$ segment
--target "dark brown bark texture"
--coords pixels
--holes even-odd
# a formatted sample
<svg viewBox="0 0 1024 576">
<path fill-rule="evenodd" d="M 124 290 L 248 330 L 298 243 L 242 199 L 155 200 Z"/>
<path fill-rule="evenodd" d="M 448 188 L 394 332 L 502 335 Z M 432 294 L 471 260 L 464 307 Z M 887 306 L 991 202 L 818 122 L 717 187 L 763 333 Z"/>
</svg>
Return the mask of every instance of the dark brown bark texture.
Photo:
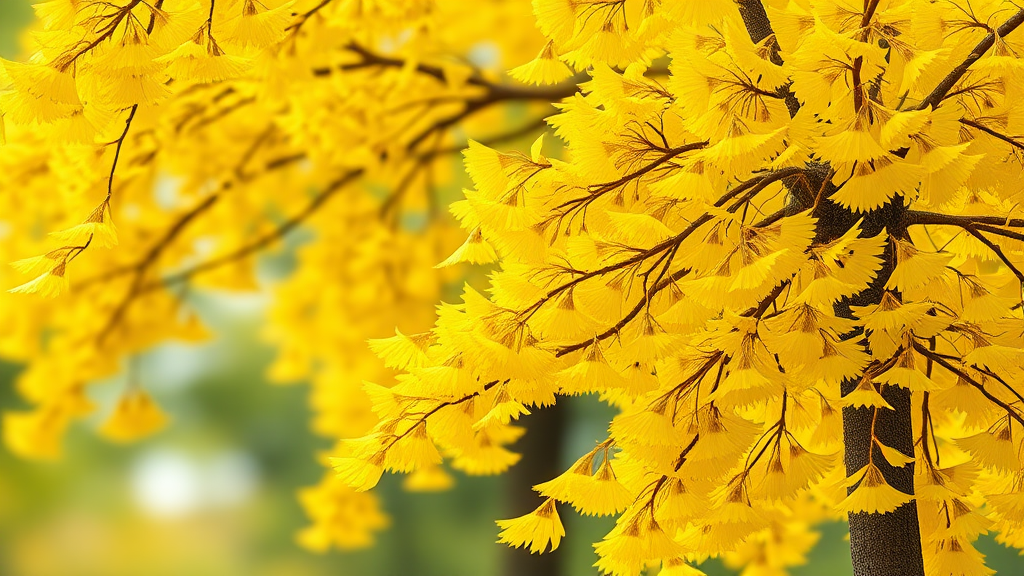
<svg viewBox="0 0 1024 576">
<path fill-rule="evenodd" d="M 514 449 L 522 454 L 521 461 L 511 468 L 508 479 L 506 517 L 510 518 L 528 514 L 544 501 L 531 489 L 534 485 L 551 480 L 563 472 L 561 468 L 563 438 L 567 429 L 568 409 L 563 401 L 549 407 L 535 409 L 531 414 L 520 419 L 518 425 L 525 427 L 528 432 L 515 444 Z M 528 549 L 505 547 L 503 567 L 505 576 L 557 576 L 562 574 L 565 562 L 563 548 L 542 554 L 530 554 Z"/>
<path fill-rule="evenodd" d="M 855 513 L 849 515 L 851 551 L 854 574 L 858 576 L 924 576 L 922 548 L 915 500 L 892 512 L 884 514 Z M 895 410 L 880 409 L 875 427 L 875 434 L 882 443 L 912 457 L 914 452 L 910 391 L 899 387 L 883 386 L 880 393 Z M 852 475 L 868 463 L 870 450 L 875 449 L 871 436 L 873 409 L 848 407 L 843 409 L 844 448 L 847 474 Z M 866 216 L 861 226 L 865 236 L 873 236 L 884 230 L 898 238 L 906 238 L 906 210 L 903 198 L 897 195 L 890 203 Z M 864 306 L 878 303 L 894 267 L 894 261 L 891 244 L 887 244 L 883 256 L 883 265 L 875 279 L 866 290 L 835 305 L 836 316 L 852 318 L 851 306 Z M 850 229 L 858 217 L 835 204 L 825 202 L 818 214 L 818 241 L 828 242 L 837 238 Z M 914 462 L 899 468 L 891 466 L 877 449 L 872 459 L 892 487 L 907 494 L 914 494 Z M 844 397 L 856 387 L 856 380 L 845 380 L 840 388 Z M 863 335 L 859 330 L 846 337 L 862 339 Z"/>
<path fill-rule="evenodd" d="M 856 513 L 849 516 L 852 564 L 855 576 L 924 576 L 923 557 L 916 503 L 912 501 L 893 512 L 885 514 Z M 880 410 L 874 433 L 880 441 L 907 455 L 914 455 L 910 391 L 888 385 L 881 390 L 882 395 L 895 410 Z M 843 413 L 845 464 L 849 476 L 867 464 L 870 452 L 874 447 L 871 438 L 873 410 L 864 408 L 844 408 Z M 815 215 L 818 219 L 815 243 L 825 243 L 839 238 L 854 226 L 861 217 L 825 199 L 816 208 Z M 897 196 L 889 204 L 868 214 L 861 225 L 863 236 L 873 236 L 884 230 L 899 238 L 906 238 L 906 209 L 903 197 Z M 867 289 L 853 297 L 837 303 L 834 312 L 841 317 L 852 318 L 851 306 L 864 306 L 878 303 L 894 266 L 891 245 L 886 245 L 882 268 Z M 761 3 L 757 0 L 740 0 L 740 10 L 750 36 L 756 44 L 772 34 L 771 24 Z M 876 451 L 873 459 L 890 485 L 904 493 L 913 494 L 914 464 L 897 468 L 888 465 L 884 457 Z M 824 198 L 828 198 L 836 189 L 829 181 L 829 167 L 824 164 L 808 166 L 813 190 L 824 186 Z M 786 98 L 791 114 L 795 114 L 799 106 L 792 94 L 787 90 Z M 844 396 L 854 389 L 857 381 L 847 380 L 840 387 Z M 864 338 L 859 330 L 845 338 Z"/>
</svg>

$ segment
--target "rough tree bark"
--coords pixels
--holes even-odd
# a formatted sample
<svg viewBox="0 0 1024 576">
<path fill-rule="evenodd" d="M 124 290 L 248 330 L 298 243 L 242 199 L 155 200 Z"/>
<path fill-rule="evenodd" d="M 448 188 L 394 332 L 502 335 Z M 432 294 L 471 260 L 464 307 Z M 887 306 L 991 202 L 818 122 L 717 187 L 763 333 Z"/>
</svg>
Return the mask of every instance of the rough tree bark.
<svg viewBox="0 0 1024 576">
<path fill-rule="evenodd" d="M 532 489 L 534 485 L 553 479 L 564 471 L 560 468 L 564 437 L 567 427 L 568 409 L 563 401 L 549 407 L 533 410 L 531 414 L 521 419 L 517 424 L 526 428 L 527 432 L 513 448 L 524 456 L 509 472 L 506 517 L 515 517 L 527 514 L 539 506 L 542 501 Z M 557 576 L 562 573 L 565 555 L 562 548 L 543 554 L 530 554 L 528 549 L 505 547 L 503 567 L 505 576 Z"/>
<path fill-rule="evenodd" d="M 924 576 L 922 547 L 915 500 L 892 512 L 885 514 L 856 513 L 849 516 L 852 563 L 855 576 Z M 893 386 L 882 386 L 881 395 L 895 410 L 879 410 L 874 433 L 881 442 L 909 456 L 914 454 L 910 390 Z M 870 452 L 874 447 L 871 437 L 873 411 L 869 409 L 846 407 L 843 411 L 844 449 L 847 474 L 851 475 L 867 464 Z M 903 197 L 897 195 L 890 203 L 866 216 L 861 226 L 865 236 L 873 236 L 885 229 L 891 236 L 906 239 L 906 209 Z M 852 318 L 851 306 L 864 306 L 879 303 L 885 286 L 895 266 L 891 243 L 886 245 L 882 268 L 867 289 L 853 297 L 835 304 L 836 316 Z M 834 203 L 824 203 L 818 213 L 818 235 L 815 242 L 828 242 L 841 236 L 855 224 L 860 217 Z M 881 453 L 876 451 L 872 459 L 892 487 L 907 494 L 914 494 L 914 462 L 899 468 L 890 466 Z M 857 384 L 856 380 L 846 380 L 840 388 L 844 396 L 853 391 Z M 860 339 L 863 335 L 859 330 L 847 337 Z"/>
<path fill-rule="evenodd" d="M 922 547 L 915 500 L 889 514 L 858 513 L 849 515 L 852 564 L 855 576 L 924 576 Z M 881 410 L 874 429 L 880 441 L 908 455 L 914 454 L 910 391 L 887 385 L 881 393 L 894 410 Z M 874 447 L 871 438 L 873 410 L 845 408 L 843 412 L 845 463 L 848 476 L 867 464 L 870 452 Z M 829 242 L 840 237 L 852 228 L 861 217 L 827 200 L 816 207 L 815 216 L 819 219 L 815 243 Z M 906 208 L 902 197 L 896 196 L 890 203 L 866 216 L 862 224 L 863 234 L 873 236 L 884 230 L 899 238 L 906 238 Z M 891 245 L 886 245 L 882 268 L 873 282 L 861 293 L 835 305 L 836 316 L 852 317 L 850 306 L 864 306 L 878 303 L 894 266 Z M 756 44 L 773 33 L 770 22 L 760 0 L 740 0 L 740 8 L 748 33 Z M 898 469 L 890 466 L 879 452 L 873 459 L 890 485 L 904 493 L 913 494 L 914 463 Z M 825 198 L 835 191 L 833 184 L 824 180 L 829 177 L 828 165 L 809 166 L 817 177 L 811 179 L 814 188 L 819 189 L 824 185 Z M 785 95 L 791 114 L 795 114 L 800 106 L 788 88 Z M 856 382 L 849 380 L 843 383 L 841 391 L 844 396 L 854 389 Z M 847 338 L 863 338 L 863 333 L 855 332 Z"/>
</svg>

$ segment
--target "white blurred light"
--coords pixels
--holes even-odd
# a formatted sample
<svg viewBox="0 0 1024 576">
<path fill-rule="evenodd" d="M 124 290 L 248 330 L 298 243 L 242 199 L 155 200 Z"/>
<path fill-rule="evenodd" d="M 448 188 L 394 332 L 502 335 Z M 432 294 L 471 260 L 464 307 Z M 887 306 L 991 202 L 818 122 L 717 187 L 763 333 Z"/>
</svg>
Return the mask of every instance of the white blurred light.
<svg viewBox="0 0 1024 576">
<path fill-rule="evenodd" d="M 483 41 L 472 46 L 468 53 L 467 58 L 472 64 L 478 68 L 495 68 L 500 62 L 501 51 L 499 46 L 492 42 L 488 41 Z"/>
<path fill-rule="evenodd" d="M 227 508 L 244 504 L 253 495 L 258 483 L 258 472 L 254 460 L 247 454 L 239 452 L 224 452 L 204 460 L 179 451 L 154 450 L 143 454 L 135 464 L 132 475 L 133 497 L 145 513 L 155 517 L 170 518 L 185 516 L 204 509 Z"/>
<path fill-rule="evenodd" d="M 199 507 L 200 499 L 200 472 L 195 462 L 183 454 L 169 451 L 152 451 L 143 455 L 135 464 L 132 476 L 133 493 L 136 501 L 144 511 L 151 515 L 161 517 L 174 517 L 186 515 Z"/>
</svg>

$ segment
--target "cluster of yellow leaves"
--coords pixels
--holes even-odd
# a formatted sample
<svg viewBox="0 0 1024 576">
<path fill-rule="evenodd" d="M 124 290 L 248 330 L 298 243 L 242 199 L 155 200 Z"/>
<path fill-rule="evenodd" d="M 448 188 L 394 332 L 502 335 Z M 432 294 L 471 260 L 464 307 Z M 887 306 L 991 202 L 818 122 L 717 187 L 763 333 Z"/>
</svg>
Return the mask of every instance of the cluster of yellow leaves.
<svg viewBox="0 0 1024 576">
<path fill-rule="evenodd" d="M 462 277 L 464 269 L 434 270 L 464 239 L 442 206 L 459 190 L 453 163 L 467 136 L 508 141 L 539 130 L 539 116 L 575 85 L 527 90 L 499 73 L 530 58 L 544 43 L 527 5 L 487 0 L 469 12 L 456 2 L 315 0 L 52 0 L 35 3 L 37 21 L 24 37 L 24 57 L 0 61 L 0 169 L 0 258 L 14 265 L 0 274 L 5 290 L 0 296 L 0 358 L 26 365 L 16 384 L 28 407 L 3 415 L 3 438 L 11 450 L 27 458 L 57 458 L 68 425 L 95 412 L 88 385 L 118 373 L 131 357 L 169 340 L 200 341 L 208 336 L 191 302 L 193 290 L 262 291 L 270 297 L 266 338 L 281 348 L 268 376 L 279 382 L 310 381 L 313 429 L 332 440 L 360 436 L 377 423 L 363 380 L 386 381 L 394 375 L 366 347 L 365 340 L 391 335 L 396 325 L 412 334 L 428 329 L 444 289 Z M 366 546 L 386 523 L 376 500 L 330 477 L 300 495 L 313 524 L 299 536 L 301 544 L 317 550 Z M 131 441 L 158 432 L 168 421 L 155 399 L 132 383 L 97 430 L 112 441 Z M 294 273 L 271 286 L 254 258 L 301 227 Z M 438 467 L 409 478 L 410 490 L 439 490 L 453 479 Z M 494 259 L 471 244 L 449 263 Z"/>
<path fill-rule="evenodd" d="M 1020 8 L 1012 2 L 767 1 L 763 34 L 742 2 L 534 1 L 539 27 L 549 40 L 536 60 L 511 72 L 522 80 L 544 84 L 587 68 L 590 78 L 548 121 L 564 148 L 537 141 L 528 155 L 471 143 L 464 156 L 473 185 L 451 208 L 470 238 L 448 261 L 499 262 L 485 294 L 466 286 L 460 304 L 442 304 L 431 332 L 379 341 L 373 346 L 387 364 L 403 370 L 395 386 L 372 394 L 380 421 L 367 436 L 344 443 L 333 463 L 342 480 L 363 491 L 375 485 L 382 474 L 432 468 L 445 458 L 456 468 L 494 473 L 515 461 L 503 445 L 518 435 L 511 421 L 562 396 L 594 393 L 621 410 L 609 424 L 609 438 L 558 478 L 534 487 L 546 500 L 526 517 L 499 521 L 501 541 L 537 552 L 556 547 L 564 532 L 553 502 L 564 502 L 587 514 L 618 514 L 616 526 L 596 547 L 603 573 L 631 576 L 661 562 L 665 574 L 693 572 L 691 565 L 718 554 L 773 574 L 802 562 L 812 522 L 845 514 L 888 514 L 915 505 L 928 574 L 990 574 L 970 542 L 993 528 L 1004 542 L 1024 547 L 1020 528 L 1024 402 L 1017 390 L 1024 351 L 1021 306 L 1022 219 L 1014 219 L 1024 181 L 1021 95 Z M 914 453 L 896 450 L 874 424 L 898 389 L 911 394 Z M 842 470 L 844 410 L 871 414 L 864 464 Z M 897 488 L 888 472 L 916 462 L 914 485 Z M 659 79 L 659 57 L 670 57 L 669 80 Z M 793 547 L 770 544 L 792 531 Z M 969 56 L 979 42 L 989 42 L 979 58 Z"/>
</svg>

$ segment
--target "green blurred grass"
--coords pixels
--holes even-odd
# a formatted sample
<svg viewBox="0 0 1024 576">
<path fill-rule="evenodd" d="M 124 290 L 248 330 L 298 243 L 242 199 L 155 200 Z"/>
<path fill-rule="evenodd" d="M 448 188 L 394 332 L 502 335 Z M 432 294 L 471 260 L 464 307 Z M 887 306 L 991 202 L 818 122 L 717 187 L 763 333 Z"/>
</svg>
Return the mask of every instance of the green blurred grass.
<svg viewBox="0 0 1024 576">
<path fill-rule="evenodd" d="M 0 0 L 0 57 L 11 58 L 17 54 L 18 44 L 20 31 L 31 21 L 33 14 L 28 0 Z"/>
</svg>

